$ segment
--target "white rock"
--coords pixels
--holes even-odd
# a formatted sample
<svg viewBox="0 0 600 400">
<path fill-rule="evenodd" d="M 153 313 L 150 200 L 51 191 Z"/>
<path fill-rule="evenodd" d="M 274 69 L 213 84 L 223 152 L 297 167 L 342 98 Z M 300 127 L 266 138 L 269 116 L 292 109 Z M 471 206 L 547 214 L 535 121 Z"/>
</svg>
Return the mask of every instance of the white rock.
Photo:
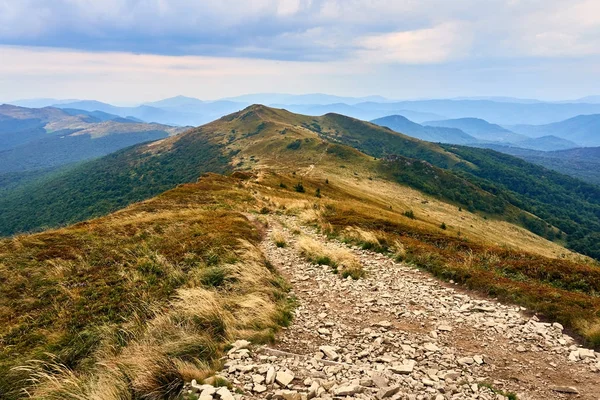
<svg viewBox="0 0 600 400">
<path fill-rule="evenodd" d="M 294 375 L 290 372 L 284 371 L 278 371 L 275 378 L 275 381 L 283 387 L 287 387 L 293 380 L 294 379 Z"/>
</svg>

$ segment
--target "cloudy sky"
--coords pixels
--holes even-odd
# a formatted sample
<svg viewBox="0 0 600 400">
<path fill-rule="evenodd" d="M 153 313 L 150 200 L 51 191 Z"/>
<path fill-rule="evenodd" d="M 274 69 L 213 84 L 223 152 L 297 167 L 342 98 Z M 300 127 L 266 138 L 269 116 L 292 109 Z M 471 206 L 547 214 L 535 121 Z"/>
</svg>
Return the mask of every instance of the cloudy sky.
<svg viewBox="0 0 600 400">
<path fill-rule="evenodd" d="M 491 95 L 549 99 L 565 99 L 600 94 L 600 0 L 184 0 L 0 0 L 0 101 L 37 97 L 92 98 L 119 103 L 147 101 L 180 94 L 206 99 L 212 99 L 254 92 L 325 93 L 359 96 L 377 94 L 396 99 Z"/>
</svg>

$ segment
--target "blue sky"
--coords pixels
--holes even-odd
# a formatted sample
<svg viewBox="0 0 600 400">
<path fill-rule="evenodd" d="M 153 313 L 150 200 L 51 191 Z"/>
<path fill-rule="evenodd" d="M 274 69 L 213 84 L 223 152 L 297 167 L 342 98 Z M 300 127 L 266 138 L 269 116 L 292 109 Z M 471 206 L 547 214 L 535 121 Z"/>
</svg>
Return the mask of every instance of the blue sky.
<svg viewBox="0 0 600 400">
<path fill-rule="evenodd" d="M 0 101 L 34 97 L 90 98 L 123 103 L 152 100 L 179 94 L 211 99 L 253 92 L 322 92 L 354 96 L 377 94 L 397 99 L 492 95 L 564 99 L 600 93 L 600 0 L 278 0 L 0 0 Z"/>
</svg>

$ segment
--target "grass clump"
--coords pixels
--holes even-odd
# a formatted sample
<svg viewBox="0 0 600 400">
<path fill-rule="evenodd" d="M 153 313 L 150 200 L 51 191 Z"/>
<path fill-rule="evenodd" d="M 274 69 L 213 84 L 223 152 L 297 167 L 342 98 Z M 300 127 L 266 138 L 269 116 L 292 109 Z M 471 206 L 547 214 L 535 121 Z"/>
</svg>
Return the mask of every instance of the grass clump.
<svg viewBox="0 0 600 400">
<path fill-rule="evenodd" d="M 354 279 L 358 279 L 364 276 L 365 272 L 359 261 L 349 250 L 343 249 L 332 249 L 326 248 L 322 243 L 305 236 L 298 239 L 297 246 L 299 253 L 308 261 L 318 265 L 327 265 L 331 267 L 335 273 L 339 274 L 345 278 L 350 276 Z"/>
<path fill-rule="evenodd" d="M 287 247 L 287 242 L 285 237 L 281 231 L 274 231 L 272 235 L 272 239 L 275 244 L 278 248 L 283 248 Z"/>
<path fill-rule="evenodd" d="M 370 250 L 378 252 L 388 252 L 388 246 L 385 237 L 373 231 L 363 229 L 355 226 L 351 226 L 344 229 L 342 236 L 343 241 L 350 243 L 356 244 L 364 250 Z"/>
</svg>

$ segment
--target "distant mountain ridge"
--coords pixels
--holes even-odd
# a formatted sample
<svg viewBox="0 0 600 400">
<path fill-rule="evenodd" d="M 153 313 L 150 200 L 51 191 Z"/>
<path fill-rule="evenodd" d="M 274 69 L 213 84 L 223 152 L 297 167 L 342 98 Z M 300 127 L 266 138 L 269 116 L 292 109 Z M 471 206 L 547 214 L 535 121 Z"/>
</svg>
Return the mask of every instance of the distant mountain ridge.
<svg viewBox="0 0 600 400">
<path fill-rule="evenodd" d="M 460 129 L 468 134 L 473 136 L 478 139 L 487 141 L 502 142 L 511 142 L 509 143 L 519 142 L 528 139 L 528 136 L 517 134 L 496 124 L 493 124 L 479 118 L 459 118 L 461 119 L 456 119 L 437 121 L 430 121 L 423 123 L 426 125 L 440 127 L 453 128 Z"/>
<path fill-rule="evenodd" d="M 600 114 L 593 114 L 591 115 L 581 115 L 562 121 L 550 124 L 542 125 L 520 125 L 510 126 L 510 129 L 529 136 L 552 135 L 566 139 L 587 147 L 592 146 L 600 146 Z"/>
<path fill-rule="evenodd" d="M 553 136 L 546 136 L 538 138 L 532 138 L 516 134 L 498 125 L 491 124 L 484 120 L 472 118 L 429 122 L 430 125 L 423 125 L 413 122 L 401 115 L 394 115 L 373 120 L 372 122 L 419 139 L 433 142 L 476 146 L 477 147 L 490 147 L 486 145 L 510 146 L 545 151 L 559 150 L 579 147 L 577 143 Z"/>
<path fill-rule="evenodd" d="M 51 107 L 36 109 L 5 105 L 1 105 L 0 110 L 0 174 L 10 172 L 29 171 L 39 169 L 46 169 L 105 155 L 123 148 L 143 142 L 165 138 L 179 133 L 185 129 L 158 124 L 141 123 L 133 119 L 125 118 L 99 111 L 90 112 L 72 109 L 63 110 Z"/>
<path fill-rule="evenodd" d="M 370 121 L 381 126 L 387 127 L 395 131 L 426 141 L 443 143 L 464 144 L 470 144 L 478 142 L 478 139 L 457 128 L 452 128 L 428 126 L 424 126 L 411 121 L 406 117 L 399 115 L 395 115 L 377 119 Z"/>
<path fill-rule="evenodd" d="M 106 103 L 80 100 L 70 101 L 51 99 L 37 99 L 14 101 L 15 105 L 54 105 L 61 108 L 76 108 L 91 111 L 99 110 L 124 117 L 131 116 L 145 121 L 176 125 L 199 125 L 244 108 L 253 103 L 259 103 L 284 108 L 294 112 L 317 116 L 331 112 L 342 113 L 349 116 L 365 120 L 371 120 L 395 114 L 404 116 L 419 123 L 427 121 L 465 118 L 469 117 L 482 119 L 502 126 L 523 124 L 536 125 L 548 124 L 575 117 L 579 115 L 600 114 L 600 104 L 594 96 L 577 100 L 561 102 L 546 102 L 533 99 L 521 99 L 502 97 L 471 97 L 448 99 L 414 100 L 398 101 L 377 96 L 349 97 L 320 94 L 299 95 L 275 93 L 251 94 L 208 101 L 192 97 L 180 96 L 141 104 L 134 107 L 118 107 Z"/>
</svg>

